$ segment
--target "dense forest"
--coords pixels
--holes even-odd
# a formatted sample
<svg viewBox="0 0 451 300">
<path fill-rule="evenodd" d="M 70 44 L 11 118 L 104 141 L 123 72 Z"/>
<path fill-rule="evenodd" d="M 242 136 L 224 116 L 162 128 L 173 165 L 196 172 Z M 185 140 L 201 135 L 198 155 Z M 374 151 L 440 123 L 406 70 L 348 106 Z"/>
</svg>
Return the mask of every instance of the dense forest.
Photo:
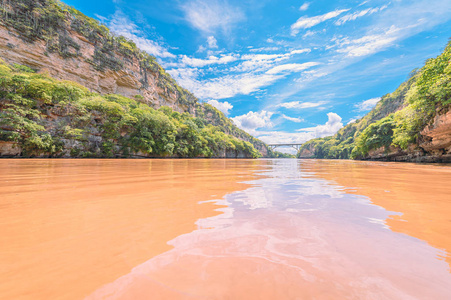
<svg viewBox="0 0 451 300">
<path fill-rule="evenodd" d="M 421 145 L 430 142 L 431 138 L 421 133 L 427 126 L 432 124 L 436 116 L 446 114 L 451 106 L 451 41 L 440 56 L 427 60 L 423 68 L 411 72 L 410 78 L 399 86 L 395 92 L 385 95 L 373 110 L 364 117 L 346 126 L 333 136 L 311 140 L 304 144 L 298 153 L 299 157 L 311 156 L 315 158 L 350 159 L 369 159 L 374 158 L 371 151 L 382 150 L 381 158 L 387 158 L 390 153 L 411 153 L 415 152 L 419 155 L 427 155 L 426 150 Z M 446 154 L 447 149 L 435 149 L 436 154 Z"/>
</svg>

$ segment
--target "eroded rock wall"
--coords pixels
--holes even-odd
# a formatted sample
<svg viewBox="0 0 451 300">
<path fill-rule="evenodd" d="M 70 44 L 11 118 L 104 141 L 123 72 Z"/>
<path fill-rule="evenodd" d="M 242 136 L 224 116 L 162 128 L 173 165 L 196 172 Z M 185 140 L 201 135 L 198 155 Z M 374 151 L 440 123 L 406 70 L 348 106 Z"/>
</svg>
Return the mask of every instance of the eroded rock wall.
<svg viewBox="0 0 451 300">
<path fill-rule="evenodd" d="M 66 34 L 79 46 L 78 50 L 73 49 L 75 56 L 63 58 L 58 52 L 49 52 L 45 41 L 39 40 L 32 42 L 26 42 L 16 30 L 0 26 L 0 57 L 8 63 L 15 63 L 28 66 L 43 73 L 47 73 L 56 79 L 68 80 L 77 82 L 94 92 L 102 94 L 118 94 L 133 98 L 137 95 L 142 96 L 142 101 L 156 108 L 167 105 L 176 111 L 194 113 L 194 106 L 197 101 L 193 95 L 189 94 L 182 95 L 178 90 L 171 90 L 162 84 L 158 70 L 153 71 L 141 67 L 139 61 L 135 58 L 121 56 L 118 52 L 115 56 L 120 58 L 123 63 L 121 70 L 116 71 L 109 69 L 102 71 L 97 70 L 92 63 L 97 45 L 89 41 L 83 36 L 74 31 L 70 31 Z M 181 98 L 187 99 L 182 104 Z"/>
</svg>

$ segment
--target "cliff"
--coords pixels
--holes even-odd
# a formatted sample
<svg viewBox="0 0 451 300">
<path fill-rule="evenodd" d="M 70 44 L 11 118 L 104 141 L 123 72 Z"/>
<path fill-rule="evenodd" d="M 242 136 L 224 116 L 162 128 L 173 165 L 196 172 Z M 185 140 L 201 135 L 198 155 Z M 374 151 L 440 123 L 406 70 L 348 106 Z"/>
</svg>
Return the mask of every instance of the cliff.
<svg viewBox="0 0 451 300">
<path fill-rule="evenodd" d="M 410 78 L 399 86 L 395 92 L 385 95 L 373 110 L 361 119 L 342 128 L 334 136 L 316 139 L 306 142 L 299 151 L 298 157 L 305 158 L 317 158 L 379 160 L 427 162 L 451 162 L 451 41 L 440 56 L 427 61 L 424 67 L 411 73 Z"/>
<path fill-rule="evenodd" d="M 124 154 L 119 145 L 130 132 L 125 128 L 116 128 L 122 132 L 120 137 L 105 137 L 105 124 L 111 121 L 112 116 L 102 110 L 113 102 L 122 106 L 121 111 L 136 118 L 132 113 L 133 107 L 143 105 L 157 111 L 161 109 L 176 127 L 184 124 L 178 124 L 180 117 L 171 113 L 181 113 L 183 122 L 190 120 L 194 122 L 199 132 L 211 125 L 218 131 L 250 143 L 258 149 L 263 156 L 268 154 L 266 145 L 238 128 L 220 112 L 212 107 L 199 103 L 195 96 L 178 85 L 174 79 L 156 62 L 155 58 L 138 48 L 134 42 L 121 36 L 116 36 L 97 21 L 87 17 L 75 9 L 55 0 L 19 0 L 15 1 L 1 1 L 0 6 L 0 57 L 4 60 L 2 77 L 8 78 L 3 84 L 0 107 L 3 120 L 3 131 L 11 131 L 14 126 L 7 122 L 14 122 L 7 113 L 14 109 L 17 114 L 19 109 L 34 110 L 30 115 L 26 113 L 23 117 L 45 128 L 40 133 L 46 132 L 53 138 L 61 142 L 61 123 L 84 131 L 83 136 L 89 145 L 81 147 L 85 156 L 101 156 L 106 155 L 101 145 L 106 141 L 113 143 L 116 151 L 107 151 L 107 156 L 120 156 Z M 41 156 L 79 156 L 76 151 L 70 151 L 71 147 L 80 148 L 77 142 L 67 136 L 63 137 L 64 151 L 51 152 L 24 151 L 24 136 L 22 131 L 20 137 L 11 142 L 12 137 L 5 133 L 0 140 L 0 156 L 36 155 Z M 210 151 L 181 151 L 177 152 L 175 148 L 169 151 L 151 152 L 139 151 L 134 154 L 143 156 L 188 157 L 196 156 L 207 157 L 254 157 L 253 149 L 242 152 L 229 145 Z M 84 114 L 69 102 L 60 100 L 68 96 L 55 94 L 55 90 L 67 81 L 70 87 L 84 94 L 74 101 L 88 111 L 95 123 L 87 125 L 91 133 L 83 128 L 77 128 L 77 122 L 71 114 Z M 55 87 L 44 97 L 29 92 L 30 86 L 39 85 L 39 80 L 44 81 Z M 26 77 L 22 88 L 25 94 L 12 87 L 16 76 Z M 12 98 L 19 96 L 35 103 L 25 105 Z M 93 107 L 88 99 L 95 99 L 103 103 L 98 107 Z M 106 95 L 125 96 L 128 100 L 116 97 L 110 97 Z"/>
<path fill-rule="evenodd" d="M 252 144 L 226 133 L 220 127 L 209 124 L 206 119 L 193 116 L 186 112 L 180 113 L 164 105 L 157 110 L 140 101 L 116 94 L 101 95 L 90 91 L 78 83 L 55 79 L 46 74 L 40 74 L 26 66 L 16 64 L 10 65 L 0 61 L 0 156 L 17 157 L 218 157 L 253 158 L 261 156 Z"/>
<path fill-rule="evenodd" d="M 134 42 L 122 37 L 116 37 L 111 34 L 108 29 L 92 19 L 88 18 L 72 8 L 55 1 L 29 1 L 20 0 L 7 3 L 1 2 L 2 16 L 0 20 L 0 55 L 7 63 L 15 63 L 28 66 L 43 73 L 47 73 L 54 78 L 75 81 L 86 87 L 91 91 L 103 94 L 119 94 L 129 97 L 142 97 L 142 101 L 156 108 L 163 106 L 168 106 L 179 112 L 187 111 L 194 112 L 194 106 L 197 100 L 193 95 L 178 85 L 151 56 L 137 48 Z M 30 16 L 38 16 L 35 21 Z"/>
</svg>

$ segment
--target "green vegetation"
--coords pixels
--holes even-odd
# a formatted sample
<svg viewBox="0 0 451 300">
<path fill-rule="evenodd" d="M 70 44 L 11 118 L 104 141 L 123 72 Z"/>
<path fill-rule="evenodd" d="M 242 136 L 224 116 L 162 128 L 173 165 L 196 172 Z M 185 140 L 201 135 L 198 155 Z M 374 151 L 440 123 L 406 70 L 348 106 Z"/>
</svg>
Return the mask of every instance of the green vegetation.
<svg viewBox="0 0 451 300">
<path fill-rule="evenodd" d="M 210 104 L 205 103 L 201 104 L 196 104 L 196 116 L 205 119 L 209 123 L 217 127 L 221 128 L 222 131 L 226 133 L 234 136 L 246 141 L 250 143 L 256 148 L 260 150 L 267 149 L 268 151 L 268 157 L 272 157 L 271 153 L 266 144 L 239 128 L 228 118 L 221 112 Z"/>
<path fill-rule="evenodd" d="M 428 60 L 423 68 L 413 71 L 409 79 L 398 87 L 396 91 L 391 94 L 385 95 L 373 110 L 361 119 L 342 128 L 335 136 L 311 140 L 303 145 L 298 156 L 307 151 L 313 151 L 315 158 L 354 159 L 362 159 L 367 158 L 370 151 L 383 148 L 387 154 L 391 148 L 396 148 L 406 150 L 412 145 L 417 146 L 422 139 L 421 131 L 432 122 L 437 113 L 445 113 L 451 108 L 451 41 L 440 56 Z"/>
<path fill-rule="evenodd" d="M 239 155 L 256 158 L 261 156 L 251 143 L 225 133 L 221 127 L 210 124 L 206 119 L 174 111 L 167 106 L 156 110 L 136 100 L 119 95 L 101 95 L 89 92 L 85 87 L 73 82 L 56 80 L 46 75 L 36 73 L 28 67 L 16 65 L 10 66 L 0 61 L 0 141 L 11 141 L 22 149 L 22 156 L 30 157 L 43 154 L 47 156 L 56 157 L 69 154 L 74 157 L 125 157 L 133 155 L 139 155 L 155 157 L 204 157 L 227 156 L 234 157 Z"/>
<path fill-rule="evenodd" d="M 268 149 L 268 157 L 271 158 L 296 158 L 296 156 L 292 154 L 283 153 L 281 152 L 275 151 Z"/>
</svg>

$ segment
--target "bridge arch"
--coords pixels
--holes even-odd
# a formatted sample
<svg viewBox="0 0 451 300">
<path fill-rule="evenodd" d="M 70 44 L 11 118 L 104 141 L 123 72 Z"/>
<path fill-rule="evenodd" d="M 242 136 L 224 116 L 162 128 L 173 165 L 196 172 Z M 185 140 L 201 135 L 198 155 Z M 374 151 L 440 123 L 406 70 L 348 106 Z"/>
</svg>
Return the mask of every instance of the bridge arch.
<svg viewBox="0 0 451 300">
<path fill-rule="evenodd" d="M 273 150 L 278 147 L 291 147 L 295 149 L 296 151 L 300 151 L 299 150 L 302 145 L 301 143 L 286 143 L 284 144 L 268 144 L 268 147 L 272 150 Z"/>
</svg>

